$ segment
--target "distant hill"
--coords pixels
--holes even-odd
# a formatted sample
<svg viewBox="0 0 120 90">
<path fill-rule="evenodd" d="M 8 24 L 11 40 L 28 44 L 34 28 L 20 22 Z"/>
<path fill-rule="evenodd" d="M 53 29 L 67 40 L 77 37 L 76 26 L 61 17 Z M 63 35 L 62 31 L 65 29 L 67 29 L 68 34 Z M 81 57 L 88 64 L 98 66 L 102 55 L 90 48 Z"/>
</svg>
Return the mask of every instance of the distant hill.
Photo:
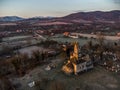
<svg viewBox="0 0 120 90">
<path fill-rule="evenodd" d="M 65 19 L 74 20 L 72 19 L 76 20 L 80 20 L 79 19 L 91 21 L 96 20 L 102 20 L 115 21 L 120 21 L 120 10 L 113 10 L 115 11 L 104 12 L 100 11 L 88 12 L 80 12 L 71 14 L 61 18 Z"/>
<path fill-rule="evenodd" d="M 39 16 L 37 17 L 25 18 L 20 17 L 16 16 L 6 16 L 4 17 L 0 17 L 0 22 L 6 22 L 17 21 L 21 21 L 22 20 L 26 21 L 39 20 L 37 21 L 42 20 L 46 20 L 49 19 L 47 20 L 52 19 L 56 17 L 49 17 L 51 16 L 45 17 Z"/>
<path fill-rule="evenodd" d="M 61 21 L 66 21 L 70 22 L 68 21 L 72 22 L 70 21 L 81 22 L 86 22 L 101 21 L 119 21 L 120 23 L 120 10 L 115 10 L 113 11 L 104 12 L 102 11 L 86 12 L 81 12 L 75 13 L 62 17 L 42 17 L 42 16 L 27 18 L 23 18 L 16 16 L 10 16 L 0 17 L 0 21 L 2 22 L 3 20 L 3 22 L 8 21 L 6 22 L 13 21 L 21 21 L 21 20 L 25 22 L 27 21 L 28 22 L 35 22 L 47 20 L 52 20 L 50 21 L 54 20 Z"/>
<path fill-rule="evenodd" d="M 37 16 L 38 17 L 33 17 L 24 19 L 23 21 L 30 21 L 30 22 L 34 21 L 38 21 L 49 20 L 54 19 L 56 17 L 52 17 L 48 16 L 50 17 Z"/>
<path fill-rule="evenodd" d="M 17 16 L 6 16 L 4 17 L 0 17 L 0 21 L 6 22 L 9 21 L 18 21 L 23 20 L 25 19 Z"/>
</svg>

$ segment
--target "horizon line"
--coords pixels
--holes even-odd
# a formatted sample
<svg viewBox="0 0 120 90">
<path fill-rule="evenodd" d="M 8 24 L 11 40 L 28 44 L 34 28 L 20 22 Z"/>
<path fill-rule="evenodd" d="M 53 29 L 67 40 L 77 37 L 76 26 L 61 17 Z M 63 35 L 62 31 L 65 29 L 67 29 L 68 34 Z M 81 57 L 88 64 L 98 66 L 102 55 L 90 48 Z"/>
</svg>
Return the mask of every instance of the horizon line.
<svg viewBox="0 0 120 90">
<path fill-rule="evenodd" d="M 92 12 L 107 12 L 116 11 L 120 11 L 120 10 L 92 10 L 88 11 L 82 10 L 78 10 L 73 12 L 62 16 L 63 15 L 59 16 L 53 16 L 49 15 L 45 16 L 38 15 L 40 16 L 30 16 L 26 17 L 18 15 L 6 15 L 2 16 L 4 15 L 0 16 L 1 17 L 13 17 L 11 16 L 15 17 L 26 18 L 24 19 L 31 18 L 35 18 L 39 17 L 37 18 L 41 17 L 45 18 L 49 17 L 54 18 L 64 17 L 71 14 L 78 13 L 87 12 L 85 13 L 89 12 L 87 13 Z"/>
</svg>

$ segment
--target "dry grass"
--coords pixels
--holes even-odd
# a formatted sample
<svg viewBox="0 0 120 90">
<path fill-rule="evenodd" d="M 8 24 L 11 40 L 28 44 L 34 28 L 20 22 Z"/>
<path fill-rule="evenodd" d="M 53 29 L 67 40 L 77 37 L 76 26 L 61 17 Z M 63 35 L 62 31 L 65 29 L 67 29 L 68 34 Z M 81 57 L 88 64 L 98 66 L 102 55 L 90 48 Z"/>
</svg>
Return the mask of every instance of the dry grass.
<svg viewBox="0 0 120 90">
<path fill-rule="evenodd" d="M 27 75 L 31 74 L 33 76 L 28 80 L 33 80 L 40 81 L 40 84 L 39 84 L 33 88 L 31 88 L 27 87 L 26 83 L 24 83 L 29 81 L 25 78 L 25 80 L 23 80 L 24 76 L 22 79 L 19 79 L 23 84 L 22 90 L 38 90 L 42 89 L 47 90 L 120 90 L 120 76 L 114 73 L 112 73 L 99 66 L 94 68 L 93 70 L 83 73 L 77 76 L 73 75 L 69 75 L 69 76 L 65 74 L 61 71 L 62 66 L 64 61 L 60 59 L 58 59 L 51 61 L 54 63 L 56 63 L 57 67 L 49 71 L 46 71 L 43 69 L 47 66 L 46 65 L 42 66 L 40 66 L 36 68 Z"/>
</svg>

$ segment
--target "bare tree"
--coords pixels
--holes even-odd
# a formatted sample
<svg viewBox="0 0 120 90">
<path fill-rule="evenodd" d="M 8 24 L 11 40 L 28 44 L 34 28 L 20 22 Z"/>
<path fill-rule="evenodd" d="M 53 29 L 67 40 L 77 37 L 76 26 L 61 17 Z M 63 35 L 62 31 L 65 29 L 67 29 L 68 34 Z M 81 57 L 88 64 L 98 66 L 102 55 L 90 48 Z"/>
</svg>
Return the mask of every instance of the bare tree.
<svg viewBox="0 0 120 90">
<path fill-rule="evenodd" d="M 100 33 L 98 33 L 97 36 L 97 40 L 99 45 L 102 47 L 104 44 L 105 37 L 104 34 Z"/>
<path fill-rule="evenodd" d="M 9 78 L 4 77 L 0 77 L 0 90 L 15 90 L 15 89 L 11 83 L 8 79 Z"/>
</svg>

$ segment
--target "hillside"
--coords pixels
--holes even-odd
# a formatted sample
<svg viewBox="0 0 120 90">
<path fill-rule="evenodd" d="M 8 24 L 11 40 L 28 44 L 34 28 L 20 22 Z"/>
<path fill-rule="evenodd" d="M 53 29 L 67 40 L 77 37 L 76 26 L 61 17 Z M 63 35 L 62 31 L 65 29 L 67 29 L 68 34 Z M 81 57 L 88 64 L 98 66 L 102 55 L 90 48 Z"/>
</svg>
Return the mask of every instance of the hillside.
<svg viewBox="0 0 120 90">
<path fill-rule="evenodd" d="M 63 19 L 67 19 L 71 20 L 76 19 L 80 19 L 92 21 L 97 20 L 103 20 L 116 21 L 120 21 L 120 11 L 118 10 L 114 10 L 116 11 L 104 12 L 100 11 L 88 12 L 80 12 L 71 14 L 64 17 L 63 18 Z"/>
</svg>

